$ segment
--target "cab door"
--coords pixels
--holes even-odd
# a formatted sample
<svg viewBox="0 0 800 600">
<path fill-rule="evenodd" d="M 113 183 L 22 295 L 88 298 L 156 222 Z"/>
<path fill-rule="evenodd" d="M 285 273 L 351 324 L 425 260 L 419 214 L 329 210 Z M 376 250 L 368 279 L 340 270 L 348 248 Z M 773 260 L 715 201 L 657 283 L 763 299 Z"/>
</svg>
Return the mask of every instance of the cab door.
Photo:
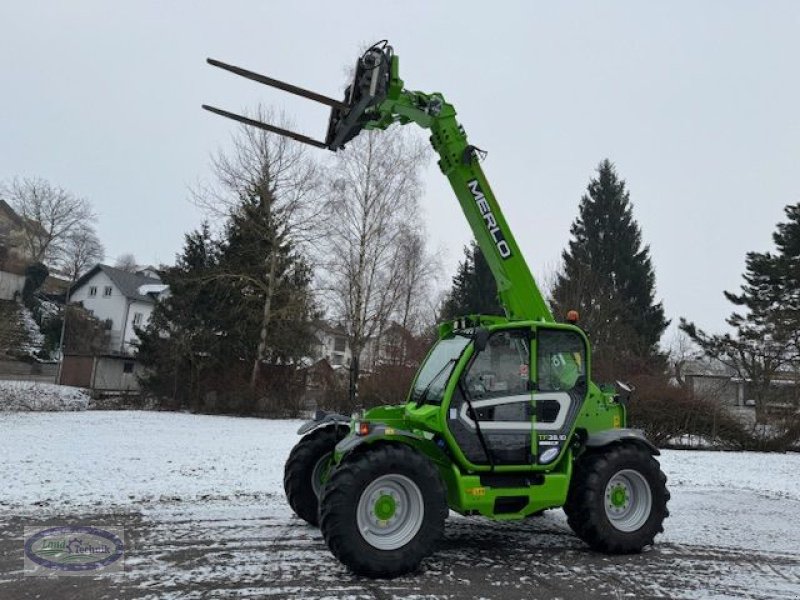
<svg viewBox="0 0 800 600">
<path fill-rule="evenodd" d="M 561 453 L 585 399 L 588 389 L 587 356 L 585 339 L 579 332 L 572 329 L 538 326 L 535 332 L 534 341 L 533 410 L 534 423 L 532 444 L 538 465 L 552 464 Z"/>
<path fill-rule="evenodd" d="M 449 406 L 447 424 L 459 447 L 469 462 L 475 465 L 515 465 L 529 467 L 533 463 L 532 446 L 532 431 L 534 419 L 533 398 L 533 385 L 531 379 L 531 328 L 527 327 L 495 331 L 489 336 L 485 348 L 475 354 L 461 375 Z"/>
</svg>

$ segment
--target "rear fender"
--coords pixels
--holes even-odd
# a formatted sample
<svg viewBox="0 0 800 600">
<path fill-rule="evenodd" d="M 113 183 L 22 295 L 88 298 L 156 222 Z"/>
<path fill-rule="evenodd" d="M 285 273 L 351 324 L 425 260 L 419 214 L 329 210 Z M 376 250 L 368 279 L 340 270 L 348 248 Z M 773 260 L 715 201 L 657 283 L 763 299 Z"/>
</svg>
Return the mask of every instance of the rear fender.
<svg viewBox="0 0 800 600">
<path fill-rule="evenodd" d="M 642 446 L 653 455 L 660 455 L 659 449 L 651 442 L 647 439 L 642 430 L 636 429 L 608 429 L 601 431 L 589 434 L 585 444 L 586 449 L 596 449 L 620 442 L 631 442 Z"/>
<path fill-rule="evenodd" d="M 317 410 L 312 419 L 304 423 L 298 430 L 298 435 L 303 435 L 321 428 L 329 426 L 345 426 L 349 428 L 351 418 L 347 416 L 325 411 Z"/>
</svg>

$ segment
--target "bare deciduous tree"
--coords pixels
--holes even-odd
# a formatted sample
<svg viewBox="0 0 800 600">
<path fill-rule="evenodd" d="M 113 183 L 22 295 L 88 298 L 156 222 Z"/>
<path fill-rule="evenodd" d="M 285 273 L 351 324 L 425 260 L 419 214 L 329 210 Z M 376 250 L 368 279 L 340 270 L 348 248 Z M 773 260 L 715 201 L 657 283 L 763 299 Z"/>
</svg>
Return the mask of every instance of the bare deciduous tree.
<svg viewBox="0 0 800 600">
<path fill-rule="evenodd" d="M 685 388 L 687 384 L 686 377 L 686 368 L 693 362 L 703 357 L 702 353 L 697 346 L 687 334 L 681 330 L 677 330 L 672 336 L 668 346 L 668 358 L 670 371 L 670 375 L 680 387 Z"/>
<path fill-rule="evenodd" d="M 397 322 L 405 329 L 412 333 L 419 333 L 433 323 L 436 307 L 436 301 L 434 297 L 433 280 L 440 268 L 438 257 L 430 253 L 426 243 L 425 232 L 416 222 L 416 228 L 406 227 L 400 234 L 398 257 L 400 262 L 398 283 L 400 290 L 399 302 L 396 312 Z"/>
<path fill-rule="evenodd" d="M 419 281 L 408 281 L 409 270 L 423 255 L 418 243 L 414 250 L 413 225 L 419 217 L 418 200 L 421 193 L 420 172 L 430 152 L 413 137 L 398 128 L 384 132 L 365 132 L 349 143 L 347 149 L 336 154 L 331 167 L 331 183 L 327 192 L 325 207 L 327 221 L 323 278 L 336 316 L 346 325 L 352 354 L 350 373 L 349 395 L 351 404 L 357 403 L 361 356 L 369 339 L 377 336 L 393 314 L 400 308 L 406 319 L 410 318 L 412 297 L 419 288 Z"/>
<path fill-rule="evenodd" d="M 118 269 L 131 273 L 135 273 L 138 269 L 138 265 L 137 261 L 135 257 L 132 253 L 126 253 L 117 257 L 113 266 Z"/>
<path fill-rule="evenodd" d="M 56 263 L 60 260 L 69 237 L 73 232 L 94 222 L 96 217 L 88 201 L 73 194 L 40 178 L 15 178 L 5 186 L 3 192 L 14 209 L 24 220 L 27 225 L 22 232 L 24 248 L 33 262 Z"/>
<path fill-rule="evenodd" d="M 211 160 L 216 183 L 200 186 L 194 193 L 195 204 L 217 219 L 229 217 L 241 209 L 243 199 L 257 199 L 262 218 L 263 230 L 256 232 L 274 249 L 285 240 L 300 248 L 314 244 L 320 235 L 319 218 L 322 203 L 317 200 L 320 187 L 320 171 L 317 163 L 309 157 L 305 148 L 297 142 L 257 129 L 242 125 L 233 137 L 231 151 L 219 151 Z M 260 340 L 251 375 L 251 386 L 255 386 L 261 364 L 267 356 L 267 331 L 273 319 L 280 316 L 273 313 L 273 301 L 279 285 L 275 282 L 278 253 L 272 250 L 264 258 L 265 285 L 258 285 L 264 295 L 264 300 Z M 291 124 L 283 116 L 276 117 L 273 111 L 259 107 L 252 118 L 262 122 L 279 123 L 283 128 L 292 129 Z"/>
<path fill-rule="evenodd" d="M 62 272 L 73 282 L 91 267 L 104 259 L 104 248 L 92 227 L 88 225 L 82 225 L 69 234 L 64 245 L 61 259 L 59 265 Z"/>
</svg>

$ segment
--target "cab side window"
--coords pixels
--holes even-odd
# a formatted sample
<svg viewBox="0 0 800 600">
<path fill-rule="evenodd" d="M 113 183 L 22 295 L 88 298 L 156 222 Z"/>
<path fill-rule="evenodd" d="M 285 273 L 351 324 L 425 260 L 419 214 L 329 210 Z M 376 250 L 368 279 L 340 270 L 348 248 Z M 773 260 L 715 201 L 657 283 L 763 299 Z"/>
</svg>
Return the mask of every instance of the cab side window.
<svg viewBox="0 0 800 600">
<path fill-rule="evenodd" d="M 468 391 L 473 399 L 486 399 L 523 394 L 528 391 L 529 367 L 529 349 L 527 332 L 523 330 L 500 331 L 491 336 L 484 351 L 480 352 L 469 367 L 465 380 Z"/>
<path fill-rule="evenodd" d="M 567 330 L 549 329 L 540 328 L 537 333 L 537 389 L 542 392 L 551 391 L 570 391 L 577 386 L 586 381 L 586 351 L 583 339 L 577 332 Z"/>
</svg>

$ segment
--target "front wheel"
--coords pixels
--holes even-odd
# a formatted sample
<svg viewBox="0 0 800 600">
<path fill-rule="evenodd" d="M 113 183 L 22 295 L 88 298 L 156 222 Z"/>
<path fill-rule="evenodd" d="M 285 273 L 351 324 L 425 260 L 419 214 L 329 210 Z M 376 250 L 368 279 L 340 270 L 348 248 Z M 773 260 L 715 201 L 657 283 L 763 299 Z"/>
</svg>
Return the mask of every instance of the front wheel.
<svg viewBox="0 0 800 600">
<path fill-rule="evenodd" d="M 323 491 L 320 501 L 320 528 L 328 547 L 339 560 L 357 574 L 373 577 L 395 577 L 415 570 L 423 559 L 430 554 L 443 534 L 445 520 L 448 513 L 444 489 L 437 470 L 428 459 L 410 447 L 398 445 L 380 445 L 363 451 L 343 461 L 332 474 Z"/>
<path fill-rule="evenodd" d="M 567 501 L 564 507 L 570 526 L 577 535 L 594 549 L 611 554 L 639 553 L 645 546 L 652 544 L 656 535 L 663 531 L 663 521 L 668 515 L 667 505 L 670 495 L 666 487 L 666 477 L 649 451 L 636 444 L 617 444 L 582 456 L 576 463 Z"/>
</svg>

